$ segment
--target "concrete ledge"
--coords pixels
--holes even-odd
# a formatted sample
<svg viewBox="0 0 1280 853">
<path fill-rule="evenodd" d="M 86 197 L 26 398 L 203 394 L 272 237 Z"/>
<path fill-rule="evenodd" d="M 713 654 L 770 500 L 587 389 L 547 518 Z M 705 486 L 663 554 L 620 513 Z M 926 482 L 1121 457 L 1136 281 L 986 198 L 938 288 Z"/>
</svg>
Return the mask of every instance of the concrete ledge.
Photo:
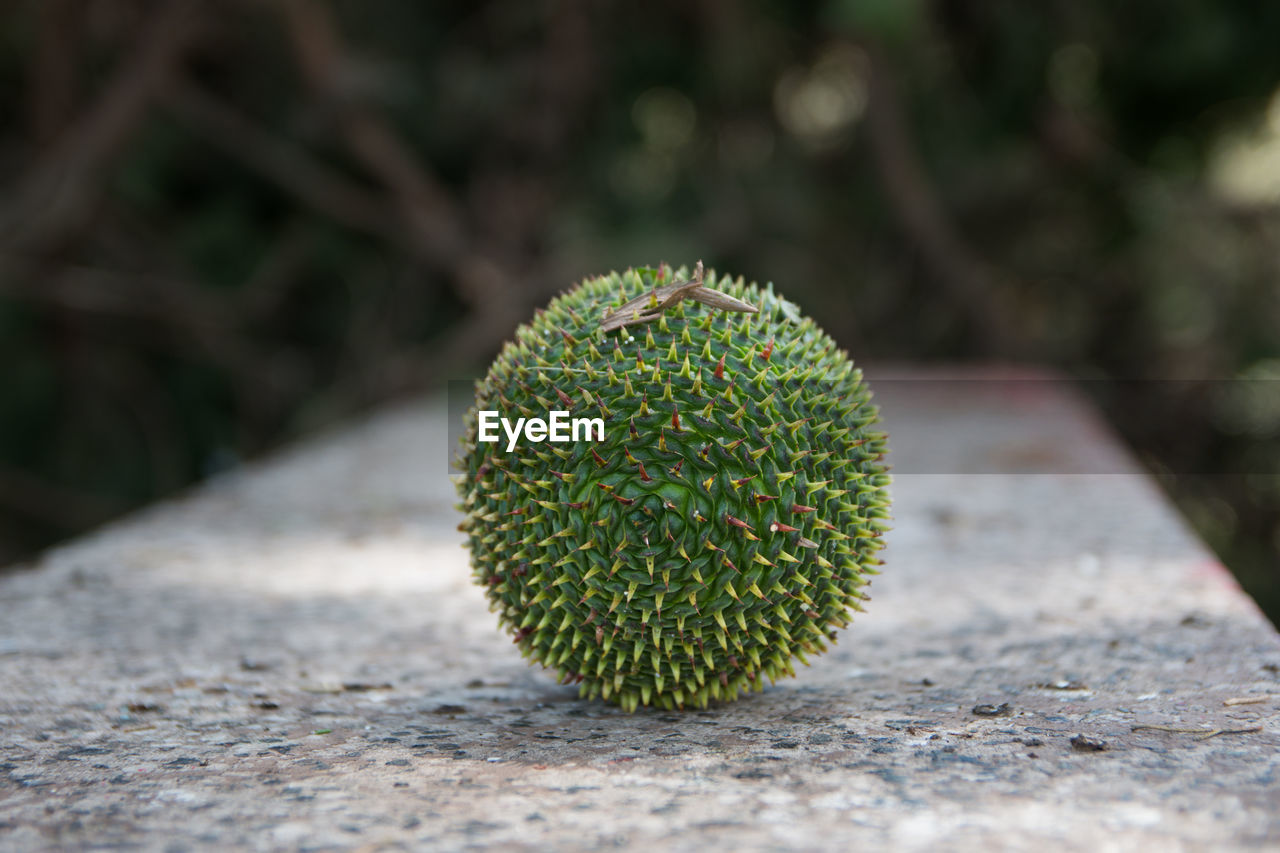
<svg viewBox="0 0 1280 853">
<path fill-rule="evenodd" d="M 951 383 L 935 373 L 902 373 L 878 386 L 897 464 L 895 526 L 868 612 L 801 676 L 737 703 L 700 712 L 623 714 L 527 668 L 470 583 L 444 468 L 444 407 L 431 401 L 390 410 L 49 554 L 41 564 L 0 578 L 0 849 L 417 849 L 424 846 L 589 849 L 604 847 L 827 849 L 864 845 L 902 849 L 1215 849 L 1280 845 L 1280 638 L 1097 421 L 1062 385 L 1023 374 L 1021 382 Z"/>
</svg>

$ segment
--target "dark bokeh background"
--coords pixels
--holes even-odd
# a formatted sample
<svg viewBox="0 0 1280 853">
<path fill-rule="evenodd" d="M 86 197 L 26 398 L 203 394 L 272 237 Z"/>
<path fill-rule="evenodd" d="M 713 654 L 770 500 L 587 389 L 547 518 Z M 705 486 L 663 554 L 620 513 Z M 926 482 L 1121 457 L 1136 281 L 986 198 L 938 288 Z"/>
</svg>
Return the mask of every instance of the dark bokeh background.
<svg viewBox="0 0 1280 853">
<path fill-rule="evenodd" d="M 1276 620 L 1280 615 L 1280 406 L 1280 221 L 1280 3 L 1213 0 L 1091 0 L 1030 4 L 1016 0 L 855 0 L 614 4 L 577 0 L 426 2 L 282 0 L 26 0 L 0 10 L 0 565 L 21 559 L 54 542 L 378 401 L 434 387 L 481 367 L 518 322 L 556 290 L 586 274 L 629 265 L 696 261 L 778 283 L 862 361 L 989 359 L 1047 364 L 1082 379 L 1192 521 Z"/>
</svg>

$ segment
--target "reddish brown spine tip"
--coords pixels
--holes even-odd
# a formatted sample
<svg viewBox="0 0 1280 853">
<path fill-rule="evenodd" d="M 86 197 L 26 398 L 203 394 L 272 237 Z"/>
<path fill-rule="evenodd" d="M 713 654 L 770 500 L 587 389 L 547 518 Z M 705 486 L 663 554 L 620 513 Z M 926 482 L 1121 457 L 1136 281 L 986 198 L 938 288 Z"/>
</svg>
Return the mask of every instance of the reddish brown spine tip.
<svg viewBox="0 0 1280 853">
<path fill-rule="evenodd" d="M 613 494 L 614 499 L 623 504 L 629 506 L 635 503 L 635 499 L 623 497 L 617 494 Z"/>
<path fill-rule="evenodd" d="M 681 429 L 679 416 L 678 409 L 673 409 L 672 418 L 672 426 L 678 433 Z"/>
<path fill-rule="evenodd" d="M 605 460 L 600 456 L 594 448 L 591 448 L 590 451 L 596 464 L 600 467 L 605 467 L 607 464 Z"/>
<path fill-rule="evenodd" d="M 774 340 L 772 337 L 762 352 L 762 358 L 767 361 L 770 359 L 774 346 Z"/>
<path fill-rule="evenodd" d="M 639 472 L 642 480 L 649 483 L 652 479 L 647 473 L 643 464 L 644 463 L 637 463 L 639 467 Z"/>
<path fill-rule="evenodd" d="M 725 354 L 722 354 L 717 365 L 714 375 L 714 378 L 718 380 L 723 380 L 724 368 Z"/>
<path fill-rule="evenodd" d="M 796 513 L 807 513 L 816 511 L 816 509 L 812 507 L 799 504 L 794 504 L 791 508 L 791 512 Z"/>
<path fill-rule="evenodd" d="M 567 408 L 572 409 L 574 405 L 574 400 L 558 388 L 555 389 L 557 395 L 560 400 Z"/>
<path fill-rule="evenodd" d="M 750 524 L 734 517 L 726 514 L 725 519 L 730 524 L 746 530 L 753 530 Z"/>
<path fill-rule="evenodd" d="M 798 528 L 788 525 L 784 523 L 775 521 L 776 522 L 771 523 L 769 528 L 771 532 L 793 532 L 798 530 Z"/>
</svg>

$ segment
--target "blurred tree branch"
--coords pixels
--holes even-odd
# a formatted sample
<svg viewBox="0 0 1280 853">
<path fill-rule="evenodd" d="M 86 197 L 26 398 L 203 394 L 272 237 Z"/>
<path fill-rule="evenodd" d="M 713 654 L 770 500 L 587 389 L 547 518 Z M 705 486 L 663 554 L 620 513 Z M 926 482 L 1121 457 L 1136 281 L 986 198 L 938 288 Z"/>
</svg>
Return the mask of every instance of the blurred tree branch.
<svg viewBox="0 0 1280 853">
<path fill-rule="evenodd" d="M 903 233 L 919 253 L 931 276 L 945 289 L 954 310 L 962 315 L 977 333 L 977 347 L 988 353 L 1009 357 L 1025 350 L 1003 300 L 998 299 L 993 287 L 1003 278 L 1001 273 L 972 250 L 952 224 L 916 152 L 895 78 L 885 54 L 871 47 L 868 80 L 869 97 L 867 112 L 870 145 L 885 195 Z"/>
<path fill-rule="evenodd" d="M 9 194 L 9 201 L 0 210 L 0 241 L 10 249 L 39 250 L 53 246 L 86 221 L 95 206 L 105 176 L 112 163 L 139 126 L 152 103 L 199 32 L 201 0 L 171 0 L 161 5 L 154 19 L 138 36 L 136 49 L 108 83 L 99 99 L 59 136 L 52 148 L 42 156 Z"/>
<path fill-rule="evenodd" d="M 127 508 L 127 504 L 120 500 L 92 494 L 79 489 L 58 485 L 46 478 L 6 466 L 0 466 L 0 510 L 28 520 L 37 520 L 54 525 L 68 534 L 101 523 Z"/>
<path fill-rule="evenodd" d="M 204 138 L 321 214 L 346 227 L 381 239 L 397 232 L 397 222 L 387 214 L 385 204 L 379 196 L 328 167 L 302 147 L 272 134 L 238 113 L 234 108 L 194 84 L 180 78 L 171 81 L 164 91 L 162 100 L 165 107 Z"/>
<path fill-rule="evenodd" d="M 31 143 L 40 146 L 50 145 L 64 129 L 74 112 L 78 81 L 76 65 L 79 59 L 80 33 L 79 21 L 80 5 L 76 0 L 47 0 L 39 4 L 36 16 L 36 42 L 29 57 L 26 105 Z"/>
<path fill-rule="evenodd" d="M 299 67 L 314 93 L 335 110 L 339 131 L 350 150 L 395 199 L 408 230 L 425 256 L 448 270 L 466 251 L 466 226 L 460 209 L 385 118 L 351 96 L 342 84 L 345 69 L 351 64 L 328 4 L 314 0 L 278 0 L 298 58 Z"/>
</svg>

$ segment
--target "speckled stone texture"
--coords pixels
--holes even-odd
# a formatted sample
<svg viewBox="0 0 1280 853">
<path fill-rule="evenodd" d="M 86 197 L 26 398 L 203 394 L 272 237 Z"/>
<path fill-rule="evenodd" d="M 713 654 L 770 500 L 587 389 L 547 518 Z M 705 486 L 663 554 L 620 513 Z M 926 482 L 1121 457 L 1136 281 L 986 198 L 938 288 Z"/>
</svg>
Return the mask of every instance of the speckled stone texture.
<svg viewBox="0 0 1280 853">
<path fill-rule="evenodd" d="M 801 675 L 729 705 L 691 713 L 625 712 L 587 701 L 524 663 L 471 582 L 446 473 L 444 405 L 429 401 L 388 410 L 52 552 L 38 564 L 0 575 L 0 849 L 583 849 L 937 849 L 1128 850 L 1280 847 L 1280 638 L 1068 386 L 1029 373 L 884 371 L 871 375 L 889 427 L 896 469 L 894 527 L 868 611 Z"/>
</svg>

